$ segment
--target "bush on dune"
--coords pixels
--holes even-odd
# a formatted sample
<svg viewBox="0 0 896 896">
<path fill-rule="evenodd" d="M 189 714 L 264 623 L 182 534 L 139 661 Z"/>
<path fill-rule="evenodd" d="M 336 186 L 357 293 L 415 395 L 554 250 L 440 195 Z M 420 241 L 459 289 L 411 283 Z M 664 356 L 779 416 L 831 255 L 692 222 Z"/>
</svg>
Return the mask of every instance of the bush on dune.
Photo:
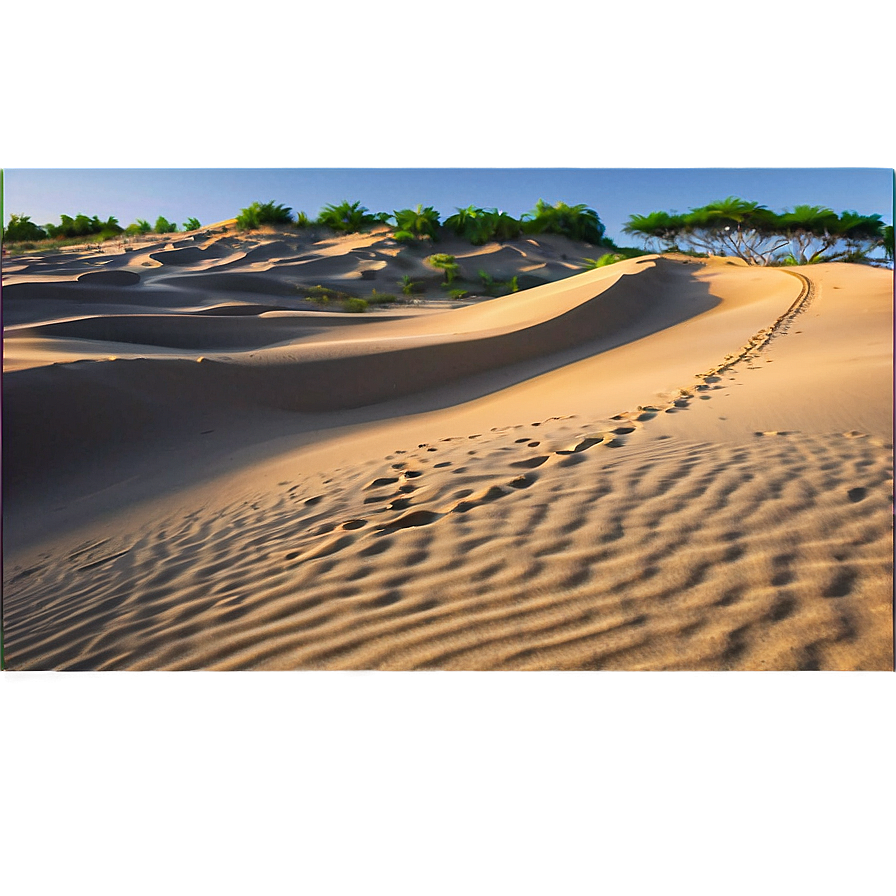
<svg viewBox="0 0 896 896">
<path fill-rule="evenodd" d="M 350 203 L 346 200 L 338 204 L 331 204 L 324 207 L 319 214 L 316 223 L 341 233 L 350 233 L 359 232 L 381 221 L 378 216 L 370 214 L 368 209 L 357 202 Z"/>
<path fill-rule="evenodd" d="M 456 208 L 456 213 L 445 220 L 444 227 L 475 245 L 483 245 L 490 241 L 506 241 L 519 236 L 522 231 L 522 223 L 507 213 L 494 208 L 486 209 L 471 205 L 465 208 Z"/>
<path fill-rule="evenodd" d="M 423 207 L 419 203 L 415 209 L 407 209 L 395 210 L 392 216 L 396 223 L 397 232 L 409 233 L 417 239 L 425 238 L 436 239 L 439 228 L 439 213 L 432 207 Z"/>
<path fill-rule="evenodd" d="M 183 224 L 183 228 L 185 232 L 189 232 L 197 230 L 201 227 L 200 221 L 196 217 L 191 217 L 186 220 Z"/>
<path fill-rule="evenodd" d="M 280 225 L 292 223 L 292 208 L 277 204 L 273 201 L 262 203 L 256 201 L 246 208 L 242 209 L 236 220 L 236 227 L 241 230 L 253 230 L 265 225 Z"/>
<path fill-rule="evenodd" d="M 101 239 L 108 239 L 121 234 L 123 230 L 114 216 L 110 216 L 106 221 L 102 221 L 95 215 L 90 217 L 83 214 L 79 214 L 73 218 L 63 214 L 60 218 L 60 225 L 47 224 L 45 228 L 47 236 L 54 239 L 59 238 L 67 239 L 97 236 Z"/>
<path fill-rule="evenodd" d="M 23 215 L 12 214 L 9 222 L 3 231 L 3 239 L 7 241 L 17 242 L 24 241 L 35 241 L 42 240 L 47 238 L 47 232 L 31 221 L 29 216 Z"/>
<path fill-rule="evenodd" d="M 455 260 L 455 255 L 440 253 L 429 256 L 427 260 L 430 265 L 435 268 L 444 272 L 445 276 L 445 286 L 450 285 L 454 280 L 459 270 L 459 267 Z"/>
<path fill-rule="evenodd" d="M 177 224 L 173 222 L 169 222 L 164 216 L 159 216 L 156 221 L 153 229 L 156 233 L 163 234 L 172 233 L 177 231 Z"/>
<path fill-rule="evenodd" d="M 574 240 L 600 245 L 604 239 L 605 228 L 596 211 L 583 204 L 570 206 L 562 201 L 551 205 L 540 198 L 532 211 L 523 216 L 521 223 L 523 232 L 533 234 L 546 233 L 562 235 Z"/>
</svg>

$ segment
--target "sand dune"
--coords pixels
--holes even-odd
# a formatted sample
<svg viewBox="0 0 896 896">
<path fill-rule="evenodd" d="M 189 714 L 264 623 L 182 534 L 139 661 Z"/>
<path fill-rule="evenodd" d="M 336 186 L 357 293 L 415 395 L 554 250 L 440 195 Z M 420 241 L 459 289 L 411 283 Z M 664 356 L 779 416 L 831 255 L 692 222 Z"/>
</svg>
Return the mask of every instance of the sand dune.
<svg viewBox="0 0 896 896">
<path fill-rule="evenodd" d="M 179 244 L 122 254 L 98 271 L 91 256 L 60 266 L 4 261 L 5 358 L 4 393 L 4 623 L 7 663 L 21 669 L 355 668 L 546 669 L 880 669 L 892 668 L 892 272 L 857 266 L 820 265 L 794 270 L 752 268 L 726 261 L 650 256 L 459 307 L 439 299 L 437 284 L 424 291 L 422 304 L 361 316 L 308 310 L 295 288 L 298 270 L 357 280 L 373 264 L 376 285 L 412 270 L 431 277 L 423 251 L 400 252 L 379 233 L 317 242 L 273 234 L 241 239 L 229 232 L 209 235 L 207 249 Z M 496 278 L 579 267 L 589 248 L 542 238 L 456 251 L 461 266 L 488 268 Z"/>
</svg>

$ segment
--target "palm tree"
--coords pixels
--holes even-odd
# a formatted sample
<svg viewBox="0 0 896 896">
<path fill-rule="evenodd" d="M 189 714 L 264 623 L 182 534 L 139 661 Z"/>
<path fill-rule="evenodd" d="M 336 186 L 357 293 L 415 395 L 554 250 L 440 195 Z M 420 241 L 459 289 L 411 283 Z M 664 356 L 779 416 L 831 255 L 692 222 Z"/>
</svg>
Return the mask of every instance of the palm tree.
<svg viewBox="0 0 896 896">
<path fill-rule="evenodd" d="M 435 240 L 439 225 L 439 213 L 432 207 L 423 207 L 419 203 L 415 209 L 405 209 L 393 211 L 393 216 L 398 230 L 409 232 L 420 238 L 427 236 Z"/>
<path fill-rule="evenodd" d="M 534 210 L 524 215 L 521 221 L 522 229 L 529 233 L 553 233 L 567 236 L 576 240 L 600 244 L 603 238 L 605 229 L 596 211 L 583 204 L 571 206 L 563 202 L 557 202 L 553 206 L 539 199 Z"/>
<path fill-rule="evenodd" d="M 365 227 L 377 222 L 379 218 L 370 214 L 368 209 L 357 202 L 350 203 L 346 200 L 336 206 L 331 204 L 324 207 L 318 216 L 317 223 L 329 227 L 334 230 L 346 233 L 359 232 Z"/>
</svg>

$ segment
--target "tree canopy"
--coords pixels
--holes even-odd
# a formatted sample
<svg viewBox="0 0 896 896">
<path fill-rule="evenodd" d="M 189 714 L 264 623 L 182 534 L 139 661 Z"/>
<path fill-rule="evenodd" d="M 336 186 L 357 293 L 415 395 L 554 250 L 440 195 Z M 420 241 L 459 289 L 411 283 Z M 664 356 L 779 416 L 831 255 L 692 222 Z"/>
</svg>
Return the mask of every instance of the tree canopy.
<svg viewBox="0 0 896 896">
<path fill-rule="evenodd" d="M 654 250 L 670 250 L 683 247 L 705 253 L 738 257 L 751 264 L 800 264 L 840 260 L 863 260 L 876 248 L 885 246 L 885 230 L 880 215 L 862 215 L 854 211 L 846 211 L 838 215 L 830 207 L 802 205 L 777 213 L 758 203 L 731 196 L 682 213 L 657 211 L 644 215 L 631 215 L 623 228 L 624 232 L 641 237 Z"/>
</svg>

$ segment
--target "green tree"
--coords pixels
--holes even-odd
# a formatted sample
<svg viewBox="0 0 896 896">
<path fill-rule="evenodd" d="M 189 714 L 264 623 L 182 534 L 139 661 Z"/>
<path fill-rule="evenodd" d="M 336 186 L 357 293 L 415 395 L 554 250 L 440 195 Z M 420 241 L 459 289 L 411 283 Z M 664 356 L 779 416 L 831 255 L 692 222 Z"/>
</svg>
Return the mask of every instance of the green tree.
<svg viewBox="0 0 896 896">
<path fill-rule="evenodd" d="M 881 239 L 881 244 L 885 252 L 887 260 L 891 262 L 894 260 L 894 225 L 887 225 L 882 228 Z"/>
<path fill-rule="evenodd" d="M 9 222 L 3 232 L 3 236 L 5 240 L 18 242 L 23 241 L 33 241 L 47 238 L 47 232 L 31 221 L 30 216 L 23 215 L 11 214 Z"/>
<path fill-rule="evenodd" d="M 623 232 L 643 238 L 649 249 L 657 251 L 669 251 L 676 243 L 684 228 L 684 216 L 663 211 L 656 211 L 645 215 L 631 215 L 628 221 L 623 227 Z"/>
</svg>

